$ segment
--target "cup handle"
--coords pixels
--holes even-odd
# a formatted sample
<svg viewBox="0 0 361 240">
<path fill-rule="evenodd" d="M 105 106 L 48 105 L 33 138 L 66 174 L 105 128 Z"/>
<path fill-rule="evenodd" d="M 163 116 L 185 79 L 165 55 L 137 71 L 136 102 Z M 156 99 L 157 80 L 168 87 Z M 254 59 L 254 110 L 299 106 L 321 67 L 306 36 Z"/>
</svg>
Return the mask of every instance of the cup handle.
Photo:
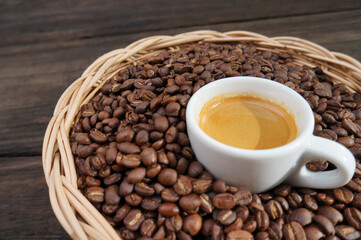
<svg viewBox="0 0 361 240">
<path fill-rule="evenodd" d="M 340 187 L 348 183 L 351 179 L 354 173 L 356 165 L 355 158 L 349 150 L 342 145 L 333 141 L 323 138 L 315 136 L 312 136 L 310 141 L 304 152 L 300 158 L 299 163 L 296 167 L 296 170 L 285 180 L 292 185 L 298 187 L 302 187 L 324 189 L 328 189 Z M 337 169 L 321 172 L 314 172 L 307 169 L 305 164 L 315 158 L 321 158 L 327 160 L 335 165 Z"/>
</svg>

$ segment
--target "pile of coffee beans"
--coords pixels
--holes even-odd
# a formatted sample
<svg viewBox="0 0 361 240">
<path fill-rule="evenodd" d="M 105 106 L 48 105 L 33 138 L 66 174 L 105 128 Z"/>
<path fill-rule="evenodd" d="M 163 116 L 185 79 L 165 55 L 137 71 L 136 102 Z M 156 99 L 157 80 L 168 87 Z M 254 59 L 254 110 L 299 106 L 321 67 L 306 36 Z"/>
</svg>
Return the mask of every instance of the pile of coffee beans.
<svg viewBox="0 0 361 240">
<path fill-rule="evenodd" d="M 274 53 L 270 51 L 260 51 L 250 44 L 225 44 L 201 43 L 182 46 L 179 50 L 162 52 L 123 68 L 117 75 L 105 83 L 100 92 L 87 104 L 81 107 L 78 120 L 74 124 L 70 139 L 78 174 L 78 186 L 85 196 L 103 215 L 123 239 L 315 239 L 361 239 L 361 163 L 361 94 L 351 93 L 343 84 L 335 84 L 321 69 L 295 65 L 291 56 L 286 53 Z M 353 179 L 344 187 L 331 190 L 320 190 L 296 188 L 283 184 L 263 194 L 253 194 L 247 190 L 228 186 L 223 180 L 217 180 L 196 160 L 188 139 L 185 121 L 185 112 L 188 100 L 199 88 L 217 79 L 241 75 L 261 77 L 282 83 L 298 92 L 308 101 L 313 110 L 316 122 L 314 134 L 339 142 L 351 150 L 357 160 L 357 167 Z M 310 170 L 321 171 L 334 168 L 326 160 L 318 159 L 306 165 Z"/>
</svg>

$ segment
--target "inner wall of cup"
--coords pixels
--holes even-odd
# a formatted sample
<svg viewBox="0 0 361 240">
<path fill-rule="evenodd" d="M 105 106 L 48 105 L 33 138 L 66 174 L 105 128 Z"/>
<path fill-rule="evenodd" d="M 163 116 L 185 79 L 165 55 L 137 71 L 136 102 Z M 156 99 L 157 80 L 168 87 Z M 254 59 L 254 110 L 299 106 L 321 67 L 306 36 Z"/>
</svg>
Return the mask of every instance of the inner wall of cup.
<svg viewBox="0 0 361 240">
<path fill-rule="evenodd" d="M 216 85 L 217 81 L 211 86 L 206 85 L 207 88 L 201 88 L 199 93 L 194 100 L 195 103 L 192 112 L 198 126 L 199 127 L 199 116 L 204 104 L 213 98 L 220 95 L 233 96 L 237 96 L 237 95 L 258 97 L 276 104 L 282 107 L 294 117 L 297 128 L 297 137 L 306 130 L 309 131 L 313 129 L 313 114 L 310 119 L 309 113 L 307 113 L 308 104 L 301 96 L 297 97 L 294 95 L 298 93 L 291 89 L 286 89 L 274 82 L 270 82 L 270 84 L 265 84 L 265 80 L 261 81 L 247 80 L 239 80 L 236 84 L 233 81 L 225 82 Z"/>
</svg>

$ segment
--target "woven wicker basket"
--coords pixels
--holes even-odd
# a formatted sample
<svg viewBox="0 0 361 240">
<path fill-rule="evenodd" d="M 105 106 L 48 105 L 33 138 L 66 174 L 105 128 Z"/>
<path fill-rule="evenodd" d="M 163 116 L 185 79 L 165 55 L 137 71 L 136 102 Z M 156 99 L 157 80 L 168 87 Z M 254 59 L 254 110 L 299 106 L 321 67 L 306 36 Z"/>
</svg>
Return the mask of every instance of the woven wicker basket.
<svg viewBox="0 0 361 240">
<path fill-rule="evenodd" d="M 216 42 L 246 42 L 254 44 L 260 50 L 266 50 L 274 52 L 286 52 L 292 55 L 296 64 L 305 65 L 311 67 L 319 66 L 329 76 L 336 82 L 343 83 L 349 87 L 351 91 L 361 91 L 361 63 L 354 59 L 341 53 L 332 52 L 314 43 L 302 39 L 291 37 L 277 37 L 271 38 L 251 32 L 237 31 L 222 33 L 211 31 L 197 31 L 171 36 L 154 36 L 140 40 L 124 48 L 112 51 L 102 56 L 89 66 L 85 71 L 63 94 L 56 105 L 53 116 L 47 128 L 44 138 L 42 156 L 43 168 L 47 184 L 49 188 L 50 201 L 54 212 L 61 225 L 72 239 L 121 239 L 115 230 L 82 194 L 78 189 L 75 165 L 69 141 L 69 133 L 75 118 L 81 106 L 89 101 L 95 95 L 105 82 L 116 74 L 123 67 L 137 60 L 148 57 L 162 50 L 176 49 L 183 44 L 201 41 Z"/>
</svg>

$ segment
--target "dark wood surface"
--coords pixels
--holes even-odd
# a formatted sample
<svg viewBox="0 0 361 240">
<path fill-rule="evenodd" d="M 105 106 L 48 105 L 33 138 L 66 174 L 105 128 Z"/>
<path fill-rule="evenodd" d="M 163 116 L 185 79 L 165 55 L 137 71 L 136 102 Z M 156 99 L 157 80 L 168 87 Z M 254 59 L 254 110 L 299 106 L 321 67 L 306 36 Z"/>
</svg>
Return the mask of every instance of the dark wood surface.
<svg viewBox="0 0 361 240">
<path fill-rule="evenodd" d="M 354 0 L 290 1 L 275 0 L 211 1 L 147 1 L 143 0 L 135 1 L 100 1 L 90 0 L 74 1 L 15 0 L 0 2 L 0 184 L 0 239 L 64 239 L 68 238 L 55 217 L 50 206 L 47 187 L 42 173 L 41 156 L 42 138 L 58 98 L 62 93 L 96 58 L 110 50 L 123 47 L 141 38 L 154 35 L 167 34 L 171 35 L 192 30 L 208 29 L 221 31 L 246 30 L 272 36 L 288 35 L 304 38 L 315 42 L 333 51 L 340 51 L 361 61 L 361 1 Z"/>
</svg>

